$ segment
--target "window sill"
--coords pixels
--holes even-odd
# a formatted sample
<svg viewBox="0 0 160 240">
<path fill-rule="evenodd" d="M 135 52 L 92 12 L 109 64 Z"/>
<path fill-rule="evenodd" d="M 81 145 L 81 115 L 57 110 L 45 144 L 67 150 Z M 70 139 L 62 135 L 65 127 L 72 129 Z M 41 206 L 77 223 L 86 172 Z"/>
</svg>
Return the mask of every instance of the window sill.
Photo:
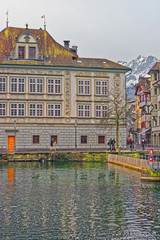
<svg viewBox="0 0 160 240">
<path fill-rule="evenodd" d="M 89 94 L 78 94 L 75 96 L 80 96 L 85 97 L 83 96 L 87 97 L 91 97 L 93 95 Z"/>
<path fill-rule="evenodd" d="M 100 95 L 96 94 L 93 96 L 98 97 L 107 97 L 109 95 Z"/>
</svg>

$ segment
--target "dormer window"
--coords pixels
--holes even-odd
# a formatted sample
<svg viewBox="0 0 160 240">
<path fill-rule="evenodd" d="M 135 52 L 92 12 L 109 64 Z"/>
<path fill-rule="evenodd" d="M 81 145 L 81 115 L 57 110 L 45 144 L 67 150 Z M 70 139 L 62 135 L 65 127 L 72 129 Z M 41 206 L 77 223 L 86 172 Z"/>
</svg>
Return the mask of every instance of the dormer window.
<svg viewBox="0 0 160 240">
<path fill-rule="evenodd" d="M 35 59 L 36 57 L 36 48 L 34 47 L 29 47 L 29 59 Z"/>
<path fill-rule="evenodd" d="M 21 46 L 19 46 L 18 49 L 18 58 L 21 59 L 25 59 L 25 47 Z"/>
<path fill-rule="evenodd" d="M 12 50 L 9 58 L 11 59 L 9 60 L 17 61 L 22 60 L 26 62 L 33 61 L 44 61 L 44 57 L 42 53 L 39 50 L 38 46 L 39 42 L 38 37 L 36 37 L 31 33 L 29 32 L 28 25 L 26 25 L 26 28 L 24 32 L 20 34 L 20 36 L 15 38 L 15 47 L 13 51 Z"/>
</svg>

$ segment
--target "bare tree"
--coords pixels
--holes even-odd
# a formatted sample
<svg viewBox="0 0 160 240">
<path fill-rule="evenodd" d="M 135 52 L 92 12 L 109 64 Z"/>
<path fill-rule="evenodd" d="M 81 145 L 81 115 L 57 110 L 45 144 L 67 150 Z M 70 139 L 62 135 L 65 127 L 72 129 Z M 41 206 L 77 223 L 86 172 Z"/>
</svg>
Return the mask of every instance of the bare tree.
<svg viewBox="0 0 160 240">
<path fill-rule="evenodd" d="M 106 129 L 111 129 L 115 128 L 116 130 L 116 150 L 118 150 L 120 145 L 119 137 L 120 133 L 119 134 L 120 128 L 121 127 L 126 127 L 127 121 L 127 114 L 129 117 L 130 113 L 130 110 L 128 106 L 128 99 L 125 92 L 125 89 L 120 89 L 120 85 L 115 83 L 112 88 L 111 91 L 108 91 L 108 99 L 107 97 L 108 102 L 108 106 L 107 113 L 103 117 L 101 121 L 102 126 L 108 128 Z"/>
</svg>

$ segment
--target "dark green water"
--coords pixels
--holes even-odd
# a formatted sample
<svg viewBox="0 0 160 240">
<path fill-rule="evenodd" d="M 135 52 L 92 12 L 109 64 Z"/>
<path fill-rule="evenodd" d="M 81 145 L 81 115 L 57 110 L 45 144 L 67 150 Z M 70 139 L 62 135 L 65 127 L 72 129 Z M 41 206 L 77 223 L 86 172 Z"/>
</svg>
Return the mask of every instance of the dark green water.
<svg viewBox="0 0 160 240">
<path fill-rule="evenodd" d="M 160 184 L 151 184 L 141 183 L 139 173 L 123 168 L 105 164 L 81 163 L 51 163 L 47 164 L 43 163 L 19 163 L 15 164 L 0 164 L 0 240 L 28 240 L 32 239 L 37 240 L 43 239 L 66 240 L 103 240 L 140 239 L 149 240 L 160 239 Z"/>
</svg>

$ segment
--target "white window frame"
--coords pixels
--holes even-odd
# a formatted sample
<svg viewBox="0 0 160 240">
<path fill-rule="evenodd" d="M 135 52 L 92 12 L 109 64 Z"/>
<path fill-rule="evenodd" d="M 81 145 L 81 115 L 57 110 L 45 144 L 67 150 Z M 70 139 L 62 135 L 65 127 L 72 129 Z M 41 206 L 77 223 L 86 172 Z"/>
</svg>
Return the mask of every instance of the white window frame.
<svg viewBox="0 0 160 240">
<path fill-rule="evenodd" d="M 33 103 L 30 103 L 29 106 L 29 116 L 32 117 L 43 117 L 43 104 L 41 103 L 35 103 L 37 104 Z"/>
<path fill-rule="evenodd" d="M 95 90 L 96 94 L 94 95 L 98 95 L 107 96 L 107 92 L 108 88 L 107 89 L 108 81 L 106 80 L 96 80 L 96 84 L 95 88 L 97 88 Z"/>
<path fill-rule="evenodd" d="M 0 103 L 0 115 L 1 117 L 6 116 L 6 103 Z"/>
<path fill-rule="evenodd" d="M 0 77 L 0 93 L 5 93 L 6 91 L 6 77 Z"/>
<path fill-rule="evenodd" d="M 61 117 L 61 104 L 48 104 L 48 117 Z"/>
<path fill-rule="evenodd" d="M 105 117 L 107 113 L 107 108 L 108 110 L 107 105 L 96 105 L 96 118 L 104 118 Z"/>
<path fill-rule="evenodd" d="M 90 116 L 90 105 L 79 104 L 78 107 L 78 117 L 81 118 L 89 118 Z"/>
<path fill-rule="evenodd" d="M 61 94 L 61 79 L 55 78 L 48 78 L 48 94 Z"/>
<path fill-rule="evenodd" d="M 29 93 L 31 94 L 35 94 L 35 93 L 39 94 L 43 94 L 43 78 L 29 78 Z"/>
<path fill-rule="evenodd" d="M 78 95 L 90 95 L 90 80 L 78 80 Z"/>
<path fill-rule="evenodd" d="M 13 93 L 24 93 L 25 91 L 25 78 L 19 77 L 11 77 L 11 88 L 10 92 Z"/>
<path fill-rule="evenodd" d="M 25 115 L 25 103 L 11 103 L 10 106 L 10 116 L 13 117 L 24 117 Z"/>
</svg>

